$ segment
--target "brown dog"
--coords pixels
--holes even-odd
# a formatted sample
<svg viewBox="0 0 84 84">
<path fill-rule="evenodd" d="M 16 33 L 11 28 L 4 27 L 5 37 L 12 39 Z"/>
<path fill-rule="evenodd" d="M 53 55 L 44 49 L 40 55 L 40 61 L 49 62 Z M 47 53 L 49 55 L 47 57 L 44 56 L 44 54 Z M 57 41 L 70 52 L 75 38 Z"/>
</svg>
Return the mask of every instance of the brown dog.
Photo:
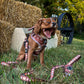
<svg viewBox="0 0 84 84">
<path fill-rule="evenodd" d="M 33 55 L 36 55 L 40 54 L 40 61 L 41 65 L 44 65 L 44 51 L 47 41 L 46 39 L 50 39 L 52 34 L 53 36 L 55 33 L 56 27 L 57 29 L 57 24 L 54 19 L 50 18 L 41 18 L 33 28 L 33 33 L 29 34 L 28 41 L 28 48 L 29 46 L 28 52 L 27 67 L 27 69 L 30 69 L 31 67 L 31 62 Z M 21 60 L 25 57 L 25 48 L 23 43 L 21 50 L 17 59 L 18 60 L 22 61 Z"/>
</svg>

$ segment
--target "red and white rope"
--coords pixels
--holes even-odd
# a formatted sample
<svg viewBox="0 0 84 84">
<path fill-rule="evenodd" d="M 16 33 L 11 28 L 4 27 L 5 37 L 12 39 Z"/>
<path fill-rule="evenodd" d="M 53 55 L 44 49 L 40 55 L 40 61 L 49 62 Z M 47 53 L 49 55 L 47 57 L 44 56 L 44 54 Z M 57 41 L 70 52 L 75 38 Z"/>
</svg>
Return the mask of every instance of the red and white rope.
<svg viewBox="0 0 84 84">
<path fill-rule="evenodd" d="M 10 64 L 18 64 L 17 60 L 16 62 L 11 61 L 5 62 L 4 61 L 0 63 L 4 66 L 8 66 L 9 68 Z"/>
<path fill-rule="evenodd" d="M 72 59 L 68 64 L 67 62 L 67 65 L 71 65 L 75 62 L 81 58 L 81 57 L 82 56 L 78 55 Z"/>
<path fill-rule="evenodd" d="M 63 67 L 64 67 L 65 73 L 70 73 L 71 75 L 72 71 L 73 70 L 70 71 L 67 67 L 71 66 L 72 68 L 72 64 L 79 60 L 81 57 L 82 56 L 78 55 L 77 56 L 73 58 L 70 62 L 65 65 L 62 65 L 56 66 L 51 69 L 51 73 L 49 81 L 50 80 L 52 80 L 54 76 L 54 72 L 56 68 L 57 69 Z M 43 79 L 37 78 L 31 78 L 33 77 L 29 78 L 30 77 L 26 76 L 32 74 L 34 72 L 29 72 L 27 73 L 21 74 L 20 79 L 21 77 L 21 80 L 29 82 L 32 81 L 37 80 L 42 81 L 46 81 L 44 82 L 48 81 Z M 7 66 L 9 67 L 11 63 L 12 64 L 18 64 L 18 62 L 14 62 L 8 61 L 10 62 L 1 62 L 2 65 Z"/>
<path fill-rule="evenodd" d="M 56 66 L 51 69 L 51 74 L 50 79 L 51 81 L 54 76 L 54 72 L 56 68 L 57 69 L 63 67 L 64 67 L 64 65 L 60 65 L 58 66 L 59 65 Z"/>
<path fill-rule="evenodd" d="M 26 49 L 25 56 L 25 61 L 27 61 L 28 55 L 28 42 L 26 42 L 25 45 L 25 51 Z"/>
</svg>

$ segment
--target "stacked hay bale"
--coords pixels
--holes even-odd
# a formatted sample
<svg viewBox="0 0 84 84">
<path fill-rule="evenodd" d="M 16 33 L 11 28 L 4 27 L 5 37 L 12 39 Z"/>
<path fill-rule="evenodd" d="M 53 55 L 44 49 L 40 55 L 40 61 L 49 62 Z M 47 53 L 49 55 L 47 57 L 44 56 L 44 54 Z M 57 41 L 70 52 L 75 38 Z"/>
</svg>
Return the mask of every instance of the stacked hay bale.
<svg viewBox="0 0 84 84">
<path fill-rule="evenodd" d="M 1 0 L 2 2 L 1 3 L 2 5 L 0 9 L 2 9 L 1 13 L 2 12 L 4 12 L 0 15 L 3 15 L 3 19 L 2 17 L 1 20 L 4 20 L 12 24 L 17 27 L 30 27 L 34 25 L 38 20 L 39 19 L 42 17 L 42 12 L 40 8 L 30 5 L 26 4 L 22 2 L 11 0 Z"/>
<path fill-rule="evenodd" d="M 0 52 L 8 51 L 9 50 L 11 45 L 10 45 L 11 43 L 12 35 L 15 28 L 16 27 L 20 28 L 23 27 L 23 28 L 26 27 L 24 28 L 28 27 L 32 27 L 38 20 L 39 19 L 42 17 L 42 12 L 40 8 L 30 5 L 26 4 L 25 3 L 13 0 L 0 0 Z"/>
<path fill-rule="evenodd" d="M 47 41 L 47 45 L 46 49 L 55 48 L 57 47 L 58 43 L 58 38 L 56 33 L 54 37 L 55 38 L 48 39 Z"/>
<path fill-rule="evenodd" d="M 14 32 L 13 33 L 11 46 L 12 49 L 17 51 L 18 52 L 19 52 L 21 48 L 25 38 L 26 38 L 26 35 L 24 31 L 25 28 L 15 28 Z M 26 29 L 28 30 L 27 27 Z"/>
<path fill-rule="evenodd" d="M 3 3 L 3 0 L 0 0 L 0 19 L 2 19 L 4 15 L 4 11 L 5 13 L 4 8 L 4 7 L 2 3 Z"/>
<path fill-rule="evenodd" d="M 9 23 L 5 21 L 1 21 L 0 19 L 0 53 L 3 52 L 5 52 L 9 50 L 10 48 L 11 43 L 11 39 L 13 32 L 15 28 L 14 26 Z"/>
<path fill-rule="evenodd" d="M 58 41 L 57 46 L 60 46 L 62 43 L 61 36 L 61 32 L 58 30 L 56 30 L 56 34 L 58 38 Z"/>
</svg>

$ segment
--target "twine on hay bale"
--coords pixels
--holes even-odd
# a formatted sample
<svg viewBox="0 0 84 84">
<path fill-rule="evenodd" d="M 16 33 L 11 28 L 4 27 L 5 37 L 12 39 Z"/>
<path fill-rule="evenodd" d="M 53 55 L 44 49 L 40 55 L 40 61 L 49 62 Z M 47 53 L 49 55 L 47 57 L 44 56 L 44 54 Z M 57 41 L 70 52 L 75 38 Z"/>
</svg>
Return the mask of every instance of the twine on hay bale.
<svg viewBox="0 0 84 84">
<path fill-rule="evenodd" d="M 1 53 L 5 52 L 9 50 L 11 46 L 10 47 L 11 43 L 11 39 L 13 32 L 15 28 L 14 26 L 9 23 L 5 21 L 1 21 L 0 19 L 0 53 Z"/>
<path fill-rule="evenodd" d="M 2 9 L 1 13 L 2 11 L 1 15 L 3 15 L 3 18 L 0 18 L 0 19 L 8 22 L 12 24 L 16 27 L 32 27 L 38 20 L 39 19 L 42 17 L 42 12 L 40 8 L 27 4 L 26 4 L 22 2 L 11 0 L 1 0 L 2 2 L 1 3 L 2 5 L 0 9 Z"/>
</svg>

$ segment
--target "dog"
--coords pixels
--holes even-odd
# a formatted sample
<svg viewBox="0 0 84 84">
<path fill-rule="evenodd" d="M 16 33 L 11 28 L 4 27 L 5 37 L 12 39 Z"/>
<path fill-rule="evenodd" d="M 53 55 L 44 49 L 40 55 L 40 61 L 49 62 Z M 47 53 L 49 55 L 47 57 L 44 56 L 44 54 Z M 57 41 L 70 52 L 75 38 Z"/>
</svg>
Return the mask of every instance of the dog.
<svg viewBox="0 0 84 84">
<path fill-rule="evenodd" d="M 32 29 L 32 33 L 29 34 L 27 39 L 28 41 L 28 48 L 29 46 L 28 51 L 27 56 L 28 54 L 27 61 L 27 68 L 25 69 L 31 69 L 31 61 L 35 54 L 36 55 L 40 54 L 40 61 L 41 65 L 44 65 L 44 50 L 46 46 L 47 42 L 47 39 L 50 39 L 52 35 L 54 35 L 57 28 L 57 24 L 55 20 L 52 18 L 41 18 L 41 20 L 40 18 L 36 24 L 35 24 L 33 28 L 30 29 Z M 17 60 L 21 61 L 21 60 L 25 58 L 25 51 L 24 42 L 19 53 Z"/>
</svg>

